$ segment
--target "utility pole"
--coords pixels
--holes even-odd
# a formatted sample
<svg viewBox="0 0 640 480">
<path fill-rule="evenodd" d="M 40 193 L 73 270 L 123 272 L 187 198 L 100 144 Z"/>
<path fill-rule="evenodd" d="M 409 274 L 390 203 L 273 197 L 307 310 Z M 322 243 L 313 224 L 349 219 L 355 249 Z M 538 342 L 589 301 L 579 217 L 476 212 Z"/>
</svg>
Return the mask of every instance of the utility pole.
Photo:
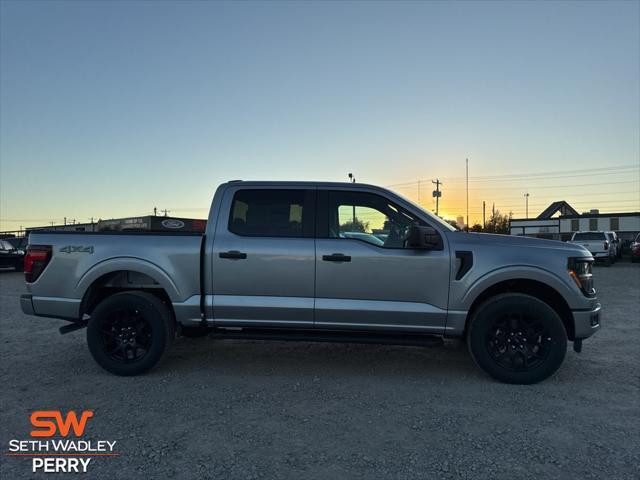
<svg viewBox="0 0 640 480">
<path fill-rule="evenodd" d="M 163 212 L 165 217 L 169 216 L 167 215 L 170 211 L 166 209 L 162 209 L 159 211 Z"/>
<path fill-rule="evenodd" d="M 157 216 L 157 207 L 154 207 L 153 210 L 154 213 L 152 214 L 155 216 Z"/>
<path fill-rule="evenodd" d="M 529 194 L 528 192 L 524 194 L 526 205 L 526 219 L 528 219 L 528 204 Z"/>
<path fill-rule="evenodd" d="M 66 227 L 67 221 L 67 217 L 64 217 L 64 224 Z"/>
<path fill-rule="evenodd" d="M 442 185 L 442 181 L 441 183 L 438 178 L 435 182 L 432 179 L 432 183 L 436 185 L 436 189 L 433 193 L 433 197 L 435 197 L 436 201 L 436 216 L 438 216 L 439 210 L 439 199 L 441 196 L 440 185 Z"/>
<path fill-rule="evenodd" d="M 468 157 L 466 160 L 466 229 L 468 232 L 469 228 L 469 178 L 468 161 Z"/>
<path fill-rule="evenodd" d="M 352 228 L 355 228 L 356 218 L 356 207 L 354 203 L 352 213 Z M 350 179 L 351 183 L 355 183 L 357 181 L 352 173 L 348 173 L 348 178 Z"/>
<path fill-rule="evenodd" d="M 483 201 L 483 229 L 485 229 L 486 225 L 486 203 L 487 202 Z"/>
</svg>

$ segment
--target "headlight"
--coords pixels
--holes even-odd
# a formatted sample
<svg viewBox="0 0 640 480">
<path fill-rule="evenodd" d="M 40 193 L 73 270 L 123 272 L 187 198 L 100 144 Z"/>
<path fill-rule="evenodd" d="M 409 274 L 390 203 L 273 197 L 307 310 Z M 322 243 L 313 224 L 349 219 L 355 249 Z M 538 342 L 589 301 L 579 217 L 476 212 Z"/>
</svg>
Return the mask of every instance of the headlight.
<svg viewBox="0 0 640 480">
<path fill-rule="evenodd" d="M 570 258 L 568 264 L 568 272 L 569 274 L 577 285 L 586 296 L 595 296 L 595 290 L 593 282 L 592 269 L 593 259 L 579 258 Z"/>
</svg>

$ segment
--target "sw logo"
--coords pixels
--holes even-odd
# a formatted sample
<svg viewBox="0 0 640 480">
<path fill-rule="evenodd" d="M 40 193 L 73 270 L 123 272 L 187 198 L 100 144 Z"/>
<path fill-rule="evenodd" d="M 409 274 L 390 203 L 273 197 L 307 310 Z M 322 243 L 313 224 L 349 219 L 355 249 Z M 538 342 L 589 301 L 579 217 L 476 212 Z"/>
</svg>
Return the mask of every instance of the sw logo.
<svg viewBox="0 0 640 480">
<path fill-rule="evenodd" d="M 93 411 L 83 411 L 79 420 L 74 411 L 69 411 L 64 420 L 60 411 L 34 411 L 30 417 L 31 425 L 37 429 L 30 432 L 31 437 L 53 437 L 58 431 L 61 436 L 68 437 L 72 429 L 76 437 L 82 436 L 89 418 L 93 417 Z"/>
<path fill-rule="evenodd" d="M 5 455 L 15 457 L 31 457 L 32 467 L 32 472 L 55 473 L 85 473 L 95 457 L 119 457 L 119 453 L 113 452 L 117 441 L 101 440 L 86 440 L 79 438 L 83 436 L 89 420 L 94 417 L 94 412 L 90 410 L 83 411 L 79 414 L 75 411 L 62 412 L 58 410 L 40 410 L 32 412 L 29 418 L 32 428 L 29 440 L 22 440 L 14 439 L 9 441 L 9 451 Z"/>
</svg>

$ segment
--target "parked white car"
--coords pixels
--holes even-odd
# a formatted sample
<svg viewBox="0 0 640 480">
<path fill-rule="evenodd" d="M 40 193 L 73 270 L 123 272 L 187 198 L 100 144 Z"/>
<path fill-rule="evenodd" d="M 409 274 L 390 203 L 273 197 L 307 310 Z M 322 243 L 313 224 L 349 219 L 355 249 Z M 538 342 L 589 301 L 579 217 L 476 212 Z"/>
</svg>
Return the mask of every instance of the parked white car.
<svg viewBox="0 0 640 480">
<path fill-rule="evenodd" d="M 608 266 L 615 262 L 616 254 L 616 249 L 615 245 L 612 245 L 609 237 L 606 232 L 600 231 L 589 231 L 587 232 L 575 232 L 569 242 L 580 245 L 588 249 L 596 261 L 603 261 L 607 267 Z"/>
</svg>

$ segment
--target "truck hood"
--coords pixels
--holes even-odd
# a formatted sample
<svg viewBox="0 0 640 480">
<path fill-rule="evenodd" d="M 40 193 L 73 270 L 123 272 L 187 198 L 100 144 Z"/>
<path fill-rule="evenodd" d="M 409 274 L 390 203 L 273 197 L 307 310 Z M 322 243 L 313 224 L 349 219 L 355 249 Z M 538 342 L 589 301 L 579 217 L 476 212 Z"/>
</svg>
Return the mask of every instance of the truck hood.
<svg viewBox="0 0 640 480">
<path fill-rule="evenodd" d="M 591 253 L 587 249 L 580 245 L 553 240 L 540 239 L 531 237 L 493 234 L 476 233 L 456 231 L 447 233 L 450 243 L 459 248 L 465 245 L 469 246 L 486 247 L 502 247 L 530 249 L 548 249 L 565 253 L 569 256 L 578 256 L 591 257 Z"/>
</svg>

